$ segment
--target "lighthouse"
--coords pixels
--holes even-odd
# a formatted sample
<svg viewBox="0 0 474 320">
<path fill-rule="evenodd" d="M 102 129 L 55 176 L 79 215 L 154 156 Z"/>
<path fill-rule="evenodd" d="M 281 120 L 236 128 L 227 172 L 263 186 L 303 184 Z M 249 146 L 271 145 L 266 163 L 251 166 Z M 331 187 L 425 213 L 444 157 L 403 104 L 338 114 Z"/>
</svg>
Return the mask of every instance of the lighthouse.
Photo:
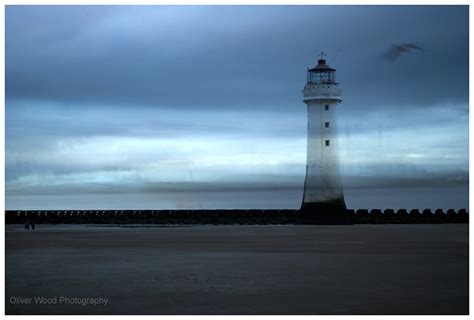
<svg viewBox="0 0 474 320">
<path fill-rule="evenodd" d="M 336 80 L 336 70 L 327 65 L 323 52 L 321 56 L 316 66 L 307 70 L 307 81 L 303 91 L 304 102 L 307 106 L 307 160 L 302 207 L 299 222 L 305 224 L 348 224 L 349 220 L 347 215 L 339 169 L 338 137 L 337 132 L 337 114 L 342 101 L 340 89 Z"/>
</svg>

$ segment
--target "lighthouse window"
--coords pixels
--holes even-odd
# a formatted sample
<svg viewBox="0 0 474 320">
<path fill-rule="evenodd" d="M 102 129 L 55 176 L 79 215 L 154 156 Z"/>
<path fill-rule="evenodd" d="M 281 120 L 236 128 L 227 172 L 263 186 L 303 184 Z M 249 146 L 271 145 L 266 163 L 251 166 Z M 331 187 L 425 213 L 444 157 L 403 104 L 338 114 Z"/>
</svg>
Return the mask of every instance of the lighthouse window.
<svg viewBox="0 0 474 320">
<path fill-rule="evenodd" d="M 329 122 L 325 122 L 325 128 L 329 128 Z"/>
<path fill-rule="evenodd" d="M 308 79 L 310 83 L 315 84 L 328 84 L 335 83 L 335 73 L 334 71 L 322 70 L 313 70 L 308 72 Z"/>
<path fill-rule="evenodd" d="M 329 109 L 329 105 L 325 105 L 325 111 L 328 111 Z"/>
<path fill-rule="evenodd" d="M 325 146 L 330 146 L 330 140 L 325 140 Z"/>
</svg>

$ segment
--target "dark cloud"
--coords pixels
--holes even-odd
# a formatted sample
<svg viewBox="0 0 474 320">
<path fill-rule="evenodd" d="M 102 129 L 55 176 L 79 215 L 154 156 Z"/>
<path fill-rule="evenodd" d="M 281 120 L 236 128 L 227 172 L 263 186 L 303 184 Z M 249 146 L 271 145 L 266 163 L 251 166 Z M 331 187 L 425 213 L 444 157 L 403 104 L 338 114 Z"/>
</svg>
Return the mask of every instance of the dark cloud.
<svg viewBox="0 0 474 320">
<path fill-rule="evenodd" d="M 175 106 L 197 108 L 293 108 L 301 98 L 301 89 L 305 79 L 305 68 L 314 63 L 319 50 L 329 50 L 328 60 L 339 70 L 338 77 L 345 92 L 346 101 L 357 108 L 382 107 L 386 104 L 430 106 L 435 103 L 467 103 L 468 63 L 468 6 L 296 6 L 256 7 L 237 6 L 183 7 L 154 6 L 122 7 L 27 7 L 7 6 L 6 37 L 6 74 L 8 99 L 20 98 L 122 104 Z M 427 49 L 401 58 L 393 64 L 379 59 L 380 53 L 393 44 L 413 41 Z"/>
</svg>

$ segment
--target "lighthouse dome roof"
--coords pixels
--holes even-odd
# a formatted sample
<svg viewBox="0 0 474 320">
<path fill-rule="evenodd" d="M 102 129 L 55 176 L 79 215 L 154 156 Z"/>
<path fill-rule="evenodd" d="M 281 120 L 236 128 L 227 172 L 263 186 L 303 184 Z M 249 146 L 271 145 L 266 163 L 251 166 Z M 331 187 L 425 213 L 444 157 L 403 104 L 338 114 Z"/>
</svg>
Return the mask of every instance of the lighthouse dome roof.
<svg viewBox="0 0 474 320">
<path fill-rule="evenodd" d="M 334 71 L 336 70 L 328 66 L 325 59 L 319 59 L 317 65 L 308 71 Z"/>
</svg>

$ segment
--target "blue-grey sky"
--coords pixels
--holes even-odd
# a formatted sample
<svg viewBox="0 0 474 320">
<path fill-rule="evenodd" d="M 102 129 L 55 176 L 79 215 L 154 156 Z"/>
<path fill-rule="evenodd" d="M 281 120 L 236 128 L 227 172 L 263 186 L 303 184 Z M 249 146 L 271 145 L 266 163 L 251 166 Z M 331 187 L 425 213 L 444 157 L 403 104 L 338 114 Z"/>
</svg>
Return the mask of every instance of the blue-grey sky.
<svg viewBox="0 0 474 320">
<path fill-rule="evenodd" d="M 307 68 L 315 65 L 319 51 L 326 51 L 328 63 L 336 69 L 344 100 L 339 111 L 341 167 L 348 206 L 373 207 L 374 202 L 352 190 L 385 188 L 388 196 L 394 189 L 420 193 L 420 207 L 440 196 L 425 190 L 434 187 L 460 188 L 463 197 L 448 197 L 440 206 L 465 207 L 467 203 L 468 157 L 468 6 L 6 6 L 6 177 L 7 209 L 42 207 L 60 208 L 103 207 L 151 207 L 298 207 L 301 200 L 306 156 L 306 108 L 301 99 Z M 414 43 L 425 49 L 409 51 L 392 62 L 382 58 L 383 53 L 397 43 Z M 408 204 L 401 195 L 391 206 L 417 206 L 416 199 Z M 212 193 L 212 201 L 199 197 L 205 192 Z M 108 200 L 89 199 L 105 194 Z"/>
</svg>

